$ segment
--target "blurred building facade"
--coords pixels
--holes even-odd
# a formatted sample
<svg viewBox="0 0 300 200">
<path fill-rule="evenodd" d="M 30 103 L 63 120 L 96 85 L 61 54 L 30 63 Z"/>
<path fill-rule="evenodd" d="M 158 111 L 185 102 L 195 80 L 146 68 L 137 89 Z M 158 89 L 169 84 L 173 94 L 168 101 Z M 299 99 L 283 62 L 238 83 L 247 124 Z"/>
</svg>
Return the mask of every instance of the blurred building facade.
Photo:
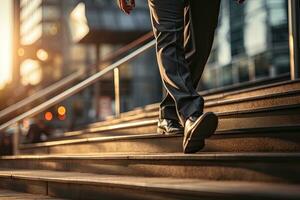
<svg viewBox="0 0 300 200">
<path fill-rule="evenodd" d="M 63 49 L 60 47 L 64 39 L 63 34 L 61 1 L 49 0 L 20 0 L 20 47 L 18 51 L 20 58 L 20 63 L 21 83 L 24 85 L 48 85 L 59 79 L 63 76 L 63 70 L 62 66 L 63 64 L 62 57 Z"/>
<path fill-rule="evenodd" d="M 102 69 L 112 63 L 105 63 L 100 66 L 101 60 L 119 48 L 145 34 L 151 30 L 150 20 L 147 1 L 138 2 L 135 12 L 129 17 L 120 11 L 115 1 L 107 0 L 74 0 L 70 1 L 50 0 L 20 0 L 20 47 L 18 52 L 20 61 L 21 84 L 27 87 L 43 88 L 50 85 L 75 71 L 82 69 L 86 71 L 86 75 L 90 75 Z M 138 106 L 142 106 L 159 101 L 161 97 L 161 83 L 158 68 L 155 61 L 155 53 L 152 49 L 129 63 L 124 64 L 120 69 L 121 95 L 121 111 L 128 111 Z M 113 74 L 107 74 L 100 82 L 98 87 L 91 87 L 67 100 L 63 104 L 68 109 L 68 115 L 65 119 L 71 127 L 102 119 L 114 113 L 114 97 Z M 49 110 L 55 116 L 58 105 Z"/>
<path fill-rule="evenodd" d="M 89 69 L 93 72 L 101 70 L 112 62 L 100 63 L 105 57 L 124 45 L 129 43 L 151 31 L 151 25 L 147 1 L 141 1 L 137 3 L 135 11 L 129 16 L 120 11 L 115 1 L 107 0 L 84 0 L 79 2 L 70 15 L 71 38 L 75 44 L 88 45 L 93 45 L 96 49 L 92 61 L 97 68 Z M 161 100 L 161 82 L 155 58 L 155 54 L 154 49 L 147 52 L 130 62 L 120 67 L 121 99 L 121 112 L 130 110 L 139 106 L 144 106 Z M 106 114 L 114 114 L 114 95 L 113 72 L 101 79 L 98 90 L 99 96 L 97 101 L 99 101 L 100 118 L 104 118 Z"/>
<path fill-rule="evenodd" d="M 282 74 L 289 73 L 290 65 L 289 60 L 288 15 L 288 1 L 284 0 L 262 0 L 260 1 L 248 1 L 242 6 L 238 5 L 233 1 L 222 1 L 222 4 L 218 28 L 216 32 L 214 45 L 208 65 L 204 73 L 201 85 L 201 90 L 210 89 L 252 81 L 270 77 L 276 77 Z"/>
<path fill-rule="evenodd" d="M 71 41 L 69 38 L 68 20 L 66 22 L 68 10 L 70 12 L 76 3 L 75 1 L 45 0 L 20 0 L 20 47 L 18 51 L 20 62 L 20 85 L 26 88 L 31 88 L 31 91 L 26 95 L 29 95 L 42 88 L 47 87 L 75 71 L 79 70 L 79 67 L 84 67 L 85 65 L 81 63 L 74 65 L 69 55 L 72 50 Z M 44 118 L 45 121 L 53 121 L 58 128 L 63 124 L 70 124 L 65 121 L 66 120 L 70 121 L 69 116 L 59 119 L 57 112 L 57 108 L 62 105 L 58 105 L 41 114 L 39 118 Z M 68 112 L 72 112 L 71 105 L 72 100 L 70 98 L 69 102 L 64 102 Z M 52 114 L 54 120 L 49 120 L 45 117 L 47 112 Z"/>
</svg>

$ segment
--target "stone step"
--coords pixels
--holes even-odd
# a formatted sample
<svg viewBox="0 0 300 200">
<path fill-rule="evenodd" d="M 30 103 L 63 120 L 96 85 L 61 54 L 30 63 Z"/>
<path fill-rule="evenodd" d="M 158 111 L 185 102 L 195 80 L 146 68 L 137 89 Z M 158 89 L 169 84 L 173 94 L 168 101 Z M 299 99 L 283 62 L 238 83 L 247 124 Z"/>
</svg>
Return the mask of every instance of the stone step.
<svg viewBox="0 0 300 200">
<path fill-rule="evenodd" d="M 248 111 L 254 109 L 254 110 L 265 109 L 276 107 L 295 106 L 300 104 L 300 90 L 298 91 L 288 92 L 284 93 L 267 95 L 256 97 L 249 97 L 238 99 L 230 100 L 226 100 L 211 102 L 209 102 L 205 105 L 205 109 L 206 113 L 207 111 L 219 113 L 228 112 L 234 113 L 235 112 Z"/>
<path fill-rule="evenodd" d="M 191 200 L 196 199 L 217 200 L 234 199 L 243 199 L 251 200 L 256 199 L 289 200 L 300 199 L 300 185 L 267 183 L 232 181 L 212 181 L 196 179 L 185 179 L 158 177 L 115 176 L 113 175 L 103 175 L 87 173 L 63 172 L 32 170 L 0 170 L 0 187 L 17 190 L 22 190 L 30 193 L 47 194 L 55 197 L 75 199 L 85 199 L 83 200 L 95 199 L 166 199 L 170 200 L 187 199 Z"/>
<path fill-rule="evenodd" d="M 59 137 L 50 138 L 48 141 L 54 141 L 67 139 L 84 138 L 90 137 L 111 136 L 120 136 L 129 135 L 144 134 L 156 132 L 157 119 L 146 119 L 144 120 L 134 121 L 121 123 L 119 124 L 105 125 L 97 127 L 92 127 L 70 132 L 65 132 L 63 136 Z"/>
<path fill-rule="evenodd" d="M 290 81 L 284 81 L 284 82 L 268 84 L 260 86 L 254 87 L 249 88 L 236 91 L 225 92 L 221 92 L 214 94 L 199 92 L 204 98 L 206 103 L 211 102 L 226 100 L 233 100 L 245 98 L 250 98 L 259 97 L 267 95 L 282 94 L 280 93 L 291 92 L 296 91 L 300 89 L 300 81 L 296 80 Z M 106 121 L 94 123 L 89 126 L 93 126 L 91 127 L 104 125 L 124 122 L 143 119 L 149 117 L 153 117 L 153 113 L 158 111 L 159 104 L 158 103 L 136 108 L 134 110 L 127 112 L 121 114 L 120 117 L 114 118 L 116 117 L 109 117 Z"/>
<path fill-rule="evenodd" d="M 64 200 L 61 198 L 57 198 L 44 195 L 35 194 L 31 194 L 20 192 L 18 192 L 10 190 L 4 189 L 0 189 L 0 200 Z"/>
<path fill-rule="evenodd" d="M 288 92 L 296 91 L 300 89 L 300 81 L 298 80 L 288 80 L 290 81 L 286 81 L 277 83 L 267 84 L 260 86 L 253 87 L 235 91 L 225 92 L 220 92 L 212 94 L 208 92 L 209 93 L 205 92 L 206 93 L 200 92 L 199 94 L 203 96 L 206 102 L 225 100 L 232 100 L 251 97 L 257 97 L 266 95 L 277 94 Z M 114 116 L 108 117 L 108 119 L 113 120 L 117 120 L 117 124 L 118 123 L 127 117 L 133 117 L 132 119 L 136 119 L 134 117 L 138 115 L 147 112 L 157 111 L 159 106 L 159 102 L 154 104 L 149 105 L 142 107 L 138 107 L 131 111 L 123 113 L 121 113 L 120 117 L 116 118 Z M 99 122 L 104 124 L 107 122 L 103 121 L 105 122 Z"/>
<path fill-rule="evenodd" d="M 40 155 L 24 156 L 8 156 L 0 158 L 0 169 L 18 170 L 22 169 L 63 171 L 89 173 L 125 176 L 155 177 L 190 178 L 211 180 L 234 181 L 262 182 L 293 183 L 300 183 L 300 173 L 298 173 L 300 165 L 300 153 L 203 153 L 188 155 L 177 153 L 170 153 L 166 154 L 139 154 L 135 155 L 127 154 L 104 154 L 82 155 L 48 155 L 44 156 Z"/>
<path fill-rule="evenodd" d="M 19 146 L 20 154 L 74 154 L 97 153 L 182 153 L 182 136 L 167 136 L 154 133 L 152 134 L 146 134 L 119 136 L 84 138 L 45 142 L 32 144 L 24 144 Z M 206 140 L 206 146 L 203 150 L 203 152 L 281 152 L 295 152 L 300 151 L 300 141 L 299 126 L 277 126 L 275 127 L 269 127 L 244 129 L 222 132 L 214 135 L 210 138 Z"/>
<path fill-rule="evenodd" d="M 289 126 L 300 127 L 300 105 L 289 105 L 287 106 L 283 106 L 261 109 L 253 109 L 245 111 L 228 112 L 218 113 L 217 114 L 219 118 L 219 123 L 217 131 L 217 134 L 228 132 L 233 132 L 246 130 L 251 129 L 267 128 L 271 127 L 275 128 L 279 126 Z M 107 136 L 116 136 L 127 135 L 144 134 L 155 133 L 157 130 L 157 117 L 151 119 L 147 119 L 134 122 L 126 122 L 119 124 L 102 126 L 98 127 L 93 127 L 85 129 L 79 131 L 69 132 L 64 133 L 64 137 L 54 138 L 51 141 L 68 139 L 85 138 Z"/>
<path fill-rule="evenodd" d="M 200 92 L 201 95 L 205 97 L 207 101 L 219 99 L 219 100 L 224 99 L 222 100 L 227 99 L 227 100 L 232 99 L 238 99 L 248 97 L 255 97 L 264 95 L 268 95 L 277 93 L 283 93 L 288 91 L 292 91 L 299 90 L 300 88 L 300 81 L 298 80 L 295 81 L 291 80 L 287 80 L 289 81 L 280 82 L 269 84 L 262 85 L 233 91 L 225 92 L 220 92 L 215 94 L 211 94 L 206 92 L 202 93 Z"/>
<path fill-rule="evenodd" d="M 244 99 L 215 102 L 212 104 L 207 104 L 205 111 L 215 111 L 219 117 L 220 121 L 218 129 L 219 132 L 236 130 L 248 128 L 259 128 L 270 127 L 279 125 L 284 126 L 298 126 L 300 123 L 300 91 L 298 91 L 294 94 L 286 93 L 285 94 L 269 95 L 261 97 L 255 97 L 255 100 L 251 97 Z M 143 118 L 136 121 L 130 121 L 117 124 L 96 125 L 94 124 L 82 130 L 71 132 L 66 132 L 63 137 L 55 138 L 52 140 L 58 140 L 74 138 L 81 138 L 103 136 L 109 135 L 114 136 L 120 135 L 145 134 L 156 132 L 156 128 L 158 112 L 152 111 L 152 112 L 143 114 Z"/>
</svg>

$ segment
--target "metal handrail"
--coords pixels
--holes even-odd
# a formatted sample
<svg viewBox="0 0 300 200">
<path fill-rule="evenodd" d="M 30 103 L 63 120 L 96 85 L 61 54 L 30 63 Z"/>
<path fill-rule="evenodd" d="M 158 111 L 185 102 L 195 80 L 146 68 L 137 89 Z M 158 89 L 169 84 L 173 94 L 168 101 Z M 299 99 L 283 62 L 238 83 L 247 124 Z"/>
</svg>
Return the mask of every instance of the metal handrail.
<svg viewBox="0 0 300 200">
<path fill-rule="evenodd" d="M 288 7 L 289 13 L 288 11 L 289 29 L 289 37 L 290 41 L 289 45 L 290 49 L 290 59 L 291 67 L 290 65 L 291 73 L 291 78 L 292 80 L 299 79 L 300 77 L 300 60 L 299 56 L 300 50 L 300 30 L 299 26 L 300 18 L 299 20 L 300 14 L 300 10 L 299 12 L 300 4 L 300 0 L 289 0 L 288 3 Z"/>
<path fill-rule="evenodd" d="M 68 85 L 78 78 L 80 78 L 83 74 L 84 76 L 84 70 L 80 70 L 76 72 L 75 72 L 63 79 L 39 91 L 33 95 L 22 100 L 9 107 L 4 109 L 0 111 L 0 124 L 2 119 L 7 119 L 7 115 L 8 116 L 19 109 L 31 104 L 32 103 L 43 97 L 51 94 L 63 88 L 67 85 Z M 136 47 L 140 46 L 151 39 L 153 39 L 153 33 L 152 31 L 148 33 L 118 49 L 112 53 L 104 57 L 99 64 L 100 65 L 107 64 L 105 63 L 111 62 L 128 52 L 130 50 Z"/>
<path fill-rule="evenodd" d="M 5 123 L 0 126 L 0 131 L 2 131 L 11 126 L 26 118 L 31 117 L 37 114 L 46 110 L 56 104 L 77 93 L 81 91 L 87 87 L 100 80 L 103 76 L 104 75 L 118 67 L 123 64 L 131 60 L 150 48 L 155 46 L 155 40 L 151 40 L 151 41 L 124 57 L 110 65 L 81 82 L 72 87 L 56 96 L 39 105 L 28 111 L 12 119 Z"/>
<path fill-rule="evenodd" d="M 13 105 L 6 108 L 0 111 L 0 120 L 17 111 L 17 110 L 22 108 L 30 104 L 43 97 L 51 94 L 65 87 L 79 78 L 84 74 L 84 71 L 82 70 L 78 70 L 80 71 L 75 72 L 59 81 L 39 91 L 31 96 L 28 97 L 18 102 Z"/>
<path fill-rule="evenodd" d="M 127 54 L 129 50 L 134 48 L 140 46 L 146 42 L 154 38 L 154 35 L 152 31 L 144 35 L 130 43 L 120 48 L 115 51 L 114 51 L 106 56 L 101 60 L 100 65 L 103 63 L 103 64 L 114 61 L 115 59 L 120 57 L 125 54 Z"/>
</svg>

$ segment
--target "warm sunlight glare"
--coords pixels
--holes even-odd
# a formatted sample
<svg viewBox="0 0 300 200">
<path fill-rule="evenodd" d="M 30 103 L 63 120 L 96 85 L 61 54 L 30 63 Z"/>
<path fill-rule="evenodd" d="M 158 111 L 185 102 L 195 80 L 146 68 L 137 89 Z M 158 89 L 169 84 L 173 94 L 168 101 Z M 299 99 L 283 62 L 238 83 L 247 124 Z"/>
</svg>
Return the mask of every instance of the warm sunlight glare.
<svg viewBox="0 0 300 200">
<path fill-rule="evenodd" d="M 5 84 L 11 80 L 11 54 L 12 24 L 12 1 L 10 0 L 3 0 L 1 1 L 0 12 L 0 25 L 1 29 L 0 34 L 0 89 L 2 89 L 5 85 Z"/>
<path fill-rule="evenodd" d="M 43 49 L 39 49 L 36 54 L 37 58 L 42 61 L 46 61 L 48 58 L 49 57 L 48 52 Z"/>
<path fill-rule="evenodd" d="M 41 82 L 42 76 L 42 70 L 40 64 L 37 60 L 27 59 L 21 63 L 20 68 L 20 72 L 22 79 L 21 81 L 23 85 L 28 85 L 28 84 L 32 85 L 36 85 Z"/>
</svg>

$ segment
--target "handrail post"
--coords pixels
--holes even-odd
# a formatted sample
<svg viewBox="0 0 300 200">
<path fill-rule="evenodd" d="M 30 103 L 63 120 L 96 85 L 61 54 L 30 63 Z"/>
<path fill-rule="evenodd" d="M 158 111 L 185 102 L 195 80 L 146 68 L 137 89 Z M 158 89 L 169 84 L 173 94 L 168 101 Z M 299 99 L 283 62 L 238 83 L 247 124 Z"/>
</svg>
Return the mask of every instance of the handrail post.
<svg viewBox="0 0 300 200">
<path fill-rule="evenodd" d="M 116 117 L 120 116 L 120 86 L 119 88 L 120 84 L 120 79 L 119 72 L 119 68 L 115 68 L 114 71 L 114 83 L 115 99 L 115 113 Z"/>
<path fill-rule="evenodd" d="M 289 36 L 290 56 L 291 77 L 292 80 L 299 79 L 300 77 L 299 54 L 300 54 L 300 24 L 299 26 L 300 20 L 300 10 L 299 12 L 300 6 L 300 1 L 298 0 L 289 0 L 288 2 L 289 22 Z"/>
<path fill-rule="evenodd" d="M 95 83 L 94 88 L 94 97 L 95 109 L 96 119 L 98 120 L 100 116 L 100 107 L 99 103 L 100 93 L 100 81 L 99 81 Z M 98 43 L 96 46 L 96 63 L 95 67 L 93 71 L 96 73 L 99 72 L 100 56 L 100 46 Z"/>
<path fill-rule="evenodd" d="M 20 122 L 17 122 L 16 125 L 16 130 L 13 134 L 12 144 L 13 150 L 13 155 L 18 155 L 19 153 L 19 144 L 20 140 L 21 130 Z"/>
</svg>

